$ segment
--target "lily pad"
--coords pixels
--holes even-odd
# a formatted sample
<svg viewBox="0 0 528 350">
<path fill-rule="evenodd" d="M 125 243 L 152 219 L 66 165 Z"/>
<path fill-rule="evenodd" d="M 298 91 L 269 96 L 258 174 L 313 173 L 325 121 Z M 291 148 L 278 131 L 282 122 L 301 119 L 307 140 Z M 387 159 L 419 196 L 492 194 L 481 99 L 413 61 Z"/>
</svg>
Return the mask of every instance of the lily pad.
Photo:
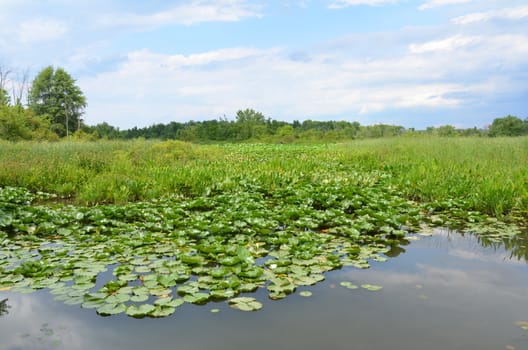
<svg viewBox="0 0 528 350">
<path fill-rule="evenodd" d="M 378 285 L 364 284 L 362 284 L 361 287 L 367 290 L 372 291 L 378 291 L 382 289 L 383 287 Z"/>
<path fill-rule="evenodd" d="M 523 330 L 527 330 L 528 332 L 528 321 L 519 321 L 515 322 L 515 325 L 523 329 Z"/>
<path fill-rule="evenodd" d="M 250 297 L 239 297 L 229 300 L 229 303 L 230 307 L 244 311 L 255 311 L 260 309 L 264 306 L 254 298 Z"/>
<path fill-rule="evenodd" d="M 148 304 L 141 304 L 140 306 L 132 305 L 129 306 L 126 310 L 126 314 L 129 316 L 138 318 L 145 317 L 156 309 L 155 306 Z"/>
<path fill-rule="evenodd" d="M 149 316 L 156 317 L 166 317 L 172 315 L 176 310 L 176 308 L 175 307 L 167 306 L 156 306 L 154 310 L 151 312 L 150 312 Z"/>
<path fill-rule="evenodd" d="M 358 289 L 359 287 L 351 282 L 347 281 L 343 281 L 339 283 L 341 284 L 340 285 L 346 288 L 351 289 Z"/>
<path fill-rule="evenodd" d="M 210 296 L 209 294 L 205 293 L 197 292 L 199 293 L 189 294 L 185 295 L 183 298 L 184 301 L 190 303 L 197 304 L 201 304 L 205 303 L 209 300 Z"/>
<path fill-rule="evenodd" d="M 97 313 L 101 315 L 106 316 L 113 315 L 125 312 L 127 308 L 124 304 L 120 304 L 110 303 L 97 308 Z"/>
<path fill-rule="evenodd" d="M 139 303 L 147 301 L 149 299 L 149 295 L 145 294 L 141 294 L 139 295 L 135 295 L 131 296 L 130 301 L 134 302 L 138 302 Z"/>
</svg>

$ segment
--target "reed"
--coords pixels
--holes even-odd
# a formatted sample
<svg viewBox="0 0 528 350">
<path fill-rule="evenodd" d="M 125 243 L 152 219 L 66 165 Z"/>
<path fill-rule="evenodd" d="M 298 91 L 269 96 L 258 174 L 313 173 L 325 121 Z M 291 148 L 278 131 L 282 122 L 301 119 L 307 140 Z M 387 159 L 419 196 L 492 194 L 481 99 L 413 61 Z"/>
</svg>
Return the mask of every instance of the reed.
<svg viewBox="0 0 528 350">
<path fill-rule="evenodd" d="M 81 204 L 95 204 L 105 202 L 122 203 L 130 201 L 153 199 L 171 193 L 188 196 L 212 192 L 236 191 L 248 186 L 253 186 L 266 195 L 297 182 L 320 182 L 361 170 L 365 175 L 365 181 L 381 181 L 401 191 L 408 198 L 447 207 L 454 205 L 467 210 L 477 210 L 499 217 L 509 216 L 527 218 L 528 204 L 528 137 L 512 138 L 446 138 L 430 137 L 403 137 L 361 140 L 338 144 L 284 145 L 258 144 L 197 145 L 176 141 L 154 141 L 150 140 L 40 143 L 0 143 L 0 186 L 19 186 L 35 191 L 51 192 Z"/>
</svg>

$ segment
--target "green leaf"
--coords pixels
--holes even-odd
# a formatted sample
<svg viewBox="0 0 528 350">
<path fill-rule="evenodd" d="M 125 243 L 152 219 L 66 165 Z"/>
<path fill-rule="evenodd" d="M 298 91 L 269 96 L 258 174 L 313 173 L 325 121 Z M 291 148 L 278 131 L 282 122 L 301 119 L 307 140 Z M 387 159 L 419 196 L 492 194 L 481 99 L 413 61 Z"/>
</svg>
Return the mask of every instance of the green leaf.
<svg viewBox="0 0 528 350">
<path fill-rule="evenodd" d="M 184 301 L 189 303 L 200 304 L 206 303 L 209 299 L 210 295 L 206 293 L 197 292 L 199 293 L 189 294 L 185 295 L 183 298 Z"/>
<path fill-rule="evenodd" d="M 176 308 L 168 306 L 156 306 L 155 308 L 149 315 L 153 317 L 166 317 L 172 315 L 176 310 Z"/>
<path fill-rule="evenodd" d="M 147 301 L 149 299 L 149 295 L 145 294 L 141 294 L 139 295 L 135 295 L 131 296 L 130 301 L 134 302 L 138 302 L 139 303 Z"/>
<path fill-rule="evenodd" d="M 98 308 L 97 309 L 97 313 L 104 316 L 113 315 L 125 312 L 127 308 L 124 304 L 123 304 L 108 303 Z"/>
<path fill-rule="evenodd" d="M 359 287 L 351 282 L 347 281 L 343 281 L 339 283 L 341 284 L 340 285 L 346 288 L 351 289 L 358 289 Z"/>
<path fill-rule="evenodd" d="M 372 291 L 378 291 L 382 289 L 383 287 L 378 285 L 364 284 L 362 284 L 361 287 L 367 290 Z"/>
<path fill-rule="evenodd" d="M 139 318 L 144 317 L 156 310 L 155 306 L 148 304 L 143 304 L 139 306 L 134 305 L 130 305 L 126 310 L 126 314 L 129 316 Z"/>
<path fill-rule="evenodd" d="M 254 298 L 250 297 L 238 297 L 230 300 L 229 301 L 229 305 L 233 308 L 238 309 L 242 311 L 255 311 L 260 309 L 264 306 Z"/>
</svg>

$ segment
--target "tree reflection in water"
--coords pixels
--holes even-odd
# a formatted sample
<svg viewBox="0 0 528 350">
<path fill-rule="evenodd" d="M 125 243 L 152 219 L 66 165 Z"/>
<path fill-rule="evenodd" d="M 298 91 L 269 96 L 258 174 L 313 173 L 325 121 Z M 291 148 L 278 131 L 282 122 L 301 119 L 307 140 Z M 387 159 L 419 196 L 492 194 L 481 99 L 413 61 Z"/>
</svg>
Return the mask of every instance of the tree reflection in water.
<svg viewBox="0 0 528 350">
<path fill-rule="evenodd" d="M 0 302 L 0 316 L 2 316 L 9 313 L 9 310 L 7 310 L 11 307 L 7 304 L 8 299 L 7 298 L 1 301 Z"/>
</svg>

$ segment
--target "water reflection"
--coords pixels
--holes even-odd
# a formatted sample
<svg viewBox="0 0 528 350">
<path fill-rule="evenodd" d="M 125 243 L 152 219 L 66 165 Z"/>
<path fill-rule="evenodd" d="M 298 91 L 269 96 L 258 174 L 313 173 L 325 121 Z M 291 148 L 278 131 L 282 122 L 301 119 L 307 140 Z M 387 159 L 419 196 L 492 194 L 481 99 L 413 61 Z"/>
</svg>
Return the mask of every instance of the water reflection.
<svg viewBox="0 0 528 350">
<path fill-rule="evenodd" d="M 268 301 L 265 292 L 257 292 L 254 296 L 265 304 L 260 312 L 246 313 L 230 309 L 225 302 L 203 306 L 185 305 L 169 318 L 135 320 L 122 315 L 104 318 L 97 316 L 93 310 L 87 310 L 53 301 L 52 296 L 43 291 L 27 295 L 11 293 L 0 294 L 0 299 L 9 298 L 10 312 L 0 318 L 0 349 L 12 350 L 25 349 L 170 349 L 227 349 L 250 348 L 254 350 L 276 348 L 294 350 L 325 349 L 389 349 L 393 350 L 424 349 L 432 350 L 457 349 L 528 349 L 528 333 L 515 323 L 528 320 L 528 264 L 502 247 L 482 244 L 477 237 L 438 230 L 433 237 L 425 237 L 404 247 L 405 253 L 384 263 L 374 262 L 370 270 L 347 268 L 329 273 L 325 282 L 298 290 L 309 290 L 313 292 L 311 299 L 293 295 L 281 301 Z M 383 285 L 382 291 L 350 290 L 339 286 L 340 281 L 351 281 L 357 284 L 367 283 Z M 209 312 L 213 308 L 219 308 L 220 312 L 216 314 Z"/>
<path fill-rule="evenodd" d="M 2 316 L 9 313 L 9 308 L 11 307 L 7 304 L 8 300 L 7 298 L 5 299 L 0 301 L 0 316 Z"/>
<path fill-rule="evenodd" d="M 515 259 L 524 261 L 528 263 L 528 231 L 522 232 L 522 234 L 507 238 L 503 238 L 499 241 L 490 239 L 485 236 L 476 236 L 478 243 L 485 247 L 491 247 L 495 249 L 504 249 L 505 251 L 510 253 L 508 257 L 510 259 Z"/>
</svg>

